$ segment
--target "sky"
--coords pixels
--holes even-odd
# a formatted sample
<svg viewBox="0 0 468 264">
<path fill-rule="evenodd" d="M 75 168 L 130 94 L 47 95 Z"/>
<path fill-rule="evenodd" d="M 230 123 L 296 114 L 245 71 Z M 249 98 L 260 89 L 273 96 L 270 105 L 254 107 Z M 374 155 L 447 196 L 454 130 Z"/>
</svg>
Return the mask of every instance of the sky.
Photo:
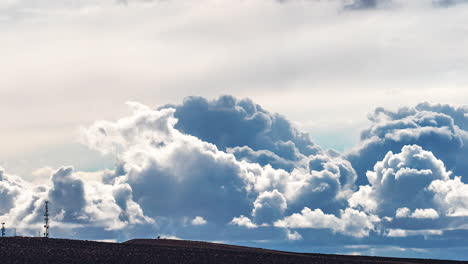
<svg viewBox="0 0 468 264">
<path fill-rule="evenodd" d="M 43 202 L 49 199 L 52 210 L 52 236 L 85 239 L 123 241 L 129 238 L 158 236 L 210 241 L 295 251 L 454 259 L 468 260 L 468 147 L 468 48 L 468 2 L 461 0 L 351 0 L 347 1 L 289 0 L 199 0 L 93 0 L 7 0 L 0 3 L 0 175 L 0 219 L 24 235 L 36 235 L 42 226 Z"/>
</svg>

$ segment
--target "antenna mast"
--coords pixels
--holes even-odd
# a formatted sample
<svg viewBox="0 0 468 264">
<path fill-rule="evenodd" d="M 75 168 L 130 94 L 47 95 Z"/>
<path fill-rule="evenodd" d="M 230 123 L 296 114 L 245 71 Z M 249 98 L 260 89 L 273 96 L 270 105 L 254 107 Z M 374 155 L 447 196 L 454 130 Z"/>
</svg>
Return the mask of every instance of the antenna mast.
<svg viewBox="0 0 468 264">
<path fill-rule="evenodd" d="M 1 233 L 2 237 L 5 237 L 5 225 L 4 227 L 5 223 L 2 223 Z"/>
<path fill-rule="evenodd" d="M 44 236 L 45 238 L 49 238 L 49 220 L 48 203 L 50 202 L 46 201 L 45 202 L 45 210 L 44 219 L 45 223 L 44 227 L 45 229 Z"/>
</svg>

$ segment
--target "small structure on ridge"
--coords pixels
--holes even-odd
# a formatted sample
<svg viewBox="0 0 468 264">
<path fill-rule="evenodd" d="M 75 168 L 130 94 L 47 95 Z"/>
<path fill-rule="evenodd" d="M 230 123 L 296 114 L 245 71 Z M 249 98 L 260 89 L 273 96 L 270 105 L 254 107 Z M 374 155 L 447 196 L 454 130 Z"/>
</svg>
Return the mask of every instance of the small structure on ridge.
<svg viewBox="0 0 468 264">
<path fill-rule="evenodd" d="M 49 220 L 48 203 L 50 202 L 46 201 L 45 202 L 45 208 L 44 219 L 45 223 L 44 228 L 45 228 L 44 235 L 45 238 L 49 238 Z"/>
</svg>

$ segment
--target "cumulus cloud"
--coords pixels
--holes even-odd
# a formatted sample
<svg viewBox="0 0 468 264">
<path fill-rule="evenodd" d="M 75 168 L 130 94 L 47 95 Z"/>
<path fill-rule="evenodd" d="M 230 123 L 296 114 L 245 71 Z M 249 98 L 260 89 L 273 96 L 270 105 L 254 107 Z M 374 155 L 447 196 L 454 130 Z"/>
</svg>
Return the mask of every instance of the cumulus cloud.
<svg viewBox="0 0 468 264">
<path fill-rule="evenodd" d="M 276 189 L 271 192 L 266 191 L 260 194 L 257 198 L 254 203 L 254 208 L 252 212 L 252 215 L 256 223 L 269 223 L 282 217 L 284 213 L 287 208 L 287 202 L 284 196 L 279 192 Z"/>
<path fill-rule="evenodd" d="M 79 223 L 83 224 L 92 223 L 96 226 L 100 226 L 109 230 L 122 228 L 129 224 L 151 223 L 153 220 L 143 215 L 141 208 L 132 199 L 131 189 L 127 184 L 117 182 L 112 185 L 108 185 L 95 181 L 84 181 L 75 175 L 72 167 L 61 167 L 52 176 L 52 186 L 48 193 L 47 198 L 53 205 L 53 211 L 62 215 L 62 221 L 68 223 Z"/>
<path fill-rule="evenodd" d="M 398 218 L 402 218 L 409 217 L 411 213 L 411 210 L 409 208 L 405 207 L 401 208 L 398 208 L 396 211 L 395 217 Z"/>
<path fill-rule="evenodd" d="M 119 176 L 115 179 L 129 184 L 132 188 L 134 197 L 147 213 L 154 216 L 179 217 L 195 217 L 201 215 L 215 221 L 228 222 L 233 217 L 246 212 L 252 202 L 247 196 L 247 192 L 245 175 L 249 173 L 247 169 L 230 154 L 219 151 L 214 145 L 202 141 L 194 136 L 183 134 L 173 127 L 176 122 L 173 109 L 168 108 L 157 111 L 138 104 L 131 104 L 134 110 L 134 115 L 114 122 L 97 122 L 86 131 L 90 145 L 104 152 L 113 151 L 117 154 L 122 164 L 123 175 Z"/>
<path fill-rule="evenodd" d="M 231 221 L 230 224 L 239 226 L 248 228 L 250 229 L 259 227 L 256 224 L 251 221 L 251 219 L 243 215 L 242 215 L 238 217 L 234 217 Z"/>
<path fill-rule="evenodd" d="M 439 230 L 414 230 L 394 229 L 391 229 L 387 230 L 386 236 L 391 237 L 398 237 L 417 236 L 442 235 L 443 233 L 443 231 Z"/>
<path fill-rule="evenodd" d="M 309 155 L 317 154 L 322 152 L 321 148 L 313 142 L 308 134 L 300 131 L 289 121 L 281 115 L 268 112 L 259 105 L 248 99 L 239 100 L 231 96 L 226 95 L 210 101 L 202 97 L 187 97 L 181 105 L 165 105 L 159 109 L 172 108 L 176 109 L 174 116 L 178 121 L 175 128 L 183 133 L 189 134 L 207 142 L 215 144 L 218 149 L 232 153 L 238 158 L 263 165 L 270 164 L 275 168 L 279 168 L 292 170 L 298 161 Z"/>
<path fill-rule="evenodd" d="M 203 225 L 207 224 L 207 222 L 204 218 L 200 216 L 196 216 L 193 220 L 192 218 L 191 224 L 197 226 Z"/>
<path fill-rule="evenodd" d="M 37 229 L 41 226 L 44 211 L 44 202 L 49 201 L 51 205 L 50 210 L 50 215 L 55 227 L 64 230 L 69 230 L 82 227 L 87 228 L 97 227 L 106 230 L 118 230 L 131 225 L 154 223 L 154 220 L 144 215 L 139 205 L 132 200 L 132 194 L 128 192 L 129 186 L 121 183 L 110 185 L 97 181 L 84 181 L 75 174 L 72 167 L 62 167 L 54 171 L 50 177 L 49 182 L 45 185 L 35 185 L 21 181 L 17 186 L 23 191 L 15 196 L 10 196 L 10 199 L 2 199 L 2 201 L 8 201 L 12 203 L 9 210 L 1 216 L 3 220 L 16 227 L 23 232 L 35 234 Z M 8 182 L 3 178 L 0 186 Z"/>
<path fill-rule="evenodd" d="M 368 214 L 349 208 L 341 211 L 341 216 L 339 217 L 330 214 L 326 214 L 320 209 L 312 210 L 306 207 L 300 213 L 296 213 L 274 223 L 276 227 L 291 228 L 309 228 L 322 229 L 324 228 L 333 230 L 333 231 L 356 237 L 363 237 L 368 236 L 371 231 L 375 230 L 375 224 L 381 221 L 377 216 Z"/>
<path fill-rule="evenodd" d="M 24 181 L 21 178 L 6 174 L 3 168 L 0 167 L 0 215 L 8 213 L 10 209 L 14 207 L 14 203 L 16 199 L 23 190 Z"/>
<path fill-rule="evenodd" d="M 436 210 L 432 209 L 433 208 L 425 209 L 421 209 L 417 208 L 411 215 L 411 217 L 421 219 L 427 218 L 431 219 L 435 219 L 439 218 L 439 215 Z"/>
<path fill-rule="evenodd" d="M 349 200 L 350 207 L 361 208 L 368 212 L 378 213 L 379 215 L 391 217 L 394 211 L 396 218 L 433 219 L 437 219 L 441 216 L 467 216 L 467 210 L 468 206 L 466 193 L 468 185 L 463 183 L 460 176 L 451 177 L 452 171 L 447 171 L 443 162 L 435 157 L 432 152 L 424 150 L 419 146 L 414 145 L 410 146 L 404 146 L 399 154 L 388 153 L 382 161 L 376 163 L 374 170 L 367 173 L 368 180 L 371 185 L 360 186 L 359 191 L 355 192 Z"/>
<path fill-rule="evenodd" d="M 468 216 L 468 184 L 464 184 L 461 180 L 461 177 L 454 177 L 456 178 L 447 181 L 443 181 L 439 180 L 432 182 L 428 189 L 435 193 L 435 200 L 441 207 L 448 216 Z"/>
<path fill-rule="evenodd" d="M 372 125 L 361 133 L 361 142 L 351 151 L 347 154 L 347 158 L 352 164 L 358 175 L 364 175 L 367 170 L 371 170 L 375 163 L 384 158 L 388 151 L 397 152 L 405 145 L 411 145 L 415 144 L 432 153 L 445 164 L 448 170 L 452 171 L 459 176 L 468 173 L 468 165 L 464 161 L 468 155 L 468 150 L 466 142 L 468 138 L 468 108 L 465 106 L 457 106 L 425 103 L 421 103 L 414 107 L 407 107 L 392 111 L 382 108 L 377 108 L 369 117 Z M 362 184 L 366 183 L 366 179 L 362 177 L 358 179 L 358 183 Z"/>
<path fill-rule="evenodd" d="M 145 213 L 153 217 L 160 216 L 178 218 L 202 215 L 219 224 L 224 224 L 241 215 L 252 215 L 254 225 L 268 224 L 281 218 L 286 213 L 291 213 L 306 206 L 312 202 L 330 212 L 338 212 L 352 192 L 356 175 L 349 162 L 337 155 L 331 156 L 312 143 L 307 134 L 300 132 L 281 116 L 269 113 L 249 100 L 238 100 L 230 96 L 224 96 L 212 101 L 196 97 L 187 98 L 182 106 L 164 106 L 154 110 L 140 104 L 130 103 L 134 115 L 113 122 L 99 121 L 89 128 L 83 130 L 88 145 L 104 153 L 114 153 L 118 156 L 121 173 L 114 178 L 130 185 L 135 199 L 142 207 Z M 248 144 L 259 151 L 268 151 L 297 166 L 291 171 L 273 167 L 270 163 L 264 164 L 252 157 L 245 159 L 231 152 L 232 148 L 243 147 Z"/>
<path fill-rule="evenodd" d="M 296 241 L 297 240 L 302 240 L 303 238 L 301 234 L 296 231 L 287 230 L 287 231 L 286 235 L 288 240 Z"/>
<path fill-rule="evenodd" d="M 465 194 L 468 186 L 458 176 L 452 177 L 452 172 L 447 170 L 443 162 L 435 157 L 433 153 L 425 150 L 416 145 L 409 145 L 402 148 L 400 153 L 396 154 L 389 152 L 382 161 L 376 163 L 373 171 L 368 171 L 367 175 L 370 185 L 360 186 L 359 190 L 353 194 L 349 201 L 350 207 L 362 209 L 367 212 L 376 214 L 384 220 L 381 227 L 390 237 L 398 237 L 422 235 L 441 235 L 444 229 L 462 228 L 467 207 Z M 427 232 L 423 230 L 432 230 Z"/>
<path fill-rule="evenodd" d="M 179 131 L 215 145 L 219 151 L 233 154 L 236 160 L 243 161 L 244 167 L 248 167 L 253 175 L 248 175 L 249 188 L 259 193 L 277 191 L 284 197 L 288 207 L 276 211 L 275 215 L 282 214 L 282 211 L 295 212 L 313 203 L 327 211 L 337 213 L 344 204 L 354 189 L 357 176 L 351 164 L 338 154 L 323 150 L 311 140 L 310 135 L 301 131 L 283 116 L 269 112 L 249 99 L 238 99 L 231 96 L 222 96 L 211 101 L 201 97 L 187 97 L 181 105 L 167 105 L 159 107 L 158 110 L 175 109 L 174 116 L 177 121 L 173 127 Z M 260 164 L 263 168 L 253 166 L 251 164 Z M 253 219 L 260 222 L 267 219 Z M 259 217 L 255 210 L 254 218 Z M 259 200 L 255 206 L 260 207 Z"/>
<path fill-rule="evenodd" d="M 426 219 L 435 219 L 439 218 L 439 215 L 437 211 L 431 208 L 425 209 L 423 209 L 417 208 L 412 214 L 410 209 L 406 207 L 402 207 L 404 208 L 398 208 L 396 211 L 395 217 L 398 218 L 407 218 L 409 217 L 413 218 L 422 219 L 428 218 Z"/>
<path fill-rule="evenodd" d="M 426 208 L 431 204 L 433 193 L 426 189 L 435 180 L 441 180 L 445 181 L 449 179 L 450 173 L 445 168 L 443 162 L 439 160 L 430 152 L 424 150 L 419 146 L 414 145 L 410 146 L 404 146 L 399 154 L 388 153 L 383 160 L 376 163 L 373 171 L 367 172 L 367 177 L 370 185 L 365 186 L 361 186 L 358 192 L 354 193 L 349 202 L 352 207 L 359 207 L 369 212 L 375 212 L 388 216 L 392 216 L 397 209 L 404 205 L 411 209 Z"/>
</svg>

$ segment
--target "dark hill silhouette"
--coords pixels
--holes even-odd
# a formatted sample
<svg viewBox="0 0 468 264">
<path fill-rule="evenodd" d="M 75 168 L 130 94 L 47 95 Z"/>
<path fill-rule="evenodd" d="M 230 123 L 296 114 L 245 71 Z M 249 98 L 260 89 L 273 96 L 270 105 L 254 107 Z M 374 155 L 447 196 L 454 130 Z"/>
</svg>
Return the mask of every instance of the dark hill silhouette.
<svg viewBox="0 0 468 264">
<path fill-rule="evenodd" d="M 331 264 L 360 263 L 365 264 L 369 263 L 406 264 L 414 263 L 437 264 L 468 263 L 468 262 L 458 261 L 372 257 L 288 252 L 204 242 L 164 239 L 136 239 L 121 243 L 111 243 L 77 240 L 23 237 L 0 238 L 0 257 L 1 263 L 164 263 L 190 264 L 201 263 L 210 263 L 241 264 L 258 263 L 325 264 Z"/>
</svg>

